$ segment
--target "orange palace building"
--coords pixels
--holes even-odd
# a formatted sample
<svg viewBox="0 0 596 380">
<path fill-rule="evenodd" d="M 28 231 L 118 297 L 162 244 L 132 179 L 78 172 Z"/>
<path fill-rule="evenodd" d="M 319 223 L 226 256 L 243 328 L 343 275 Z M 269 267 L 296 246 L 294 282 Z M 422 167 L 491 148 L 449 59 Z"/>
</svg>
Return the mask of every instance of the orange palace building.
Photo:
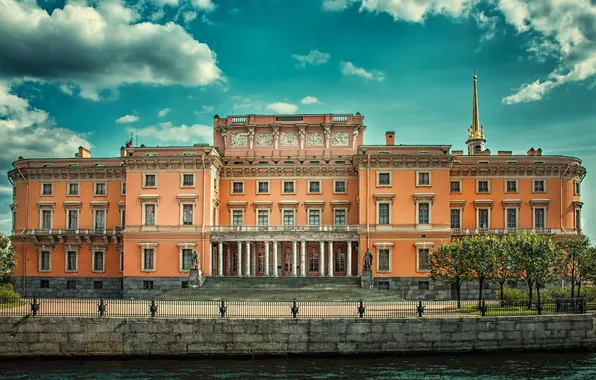
<svg viewBox="0 0 596 380">
<path fill-rule="evenodd" d="M 198 252 L 201 272 L 212 282 L 224 282 L 232 276 L 276 278 L 279 282 L 292 283 L 290 278 L 353 277 L 357 283 L 367 248 L 373 255 L 374 287 L 395 290 L 406 299 L 451 298 L 450 287 L 428 281 L 429 253 L 442 242 L 486 231 L 501 235 L 527 228 L 553 237 L 580 232 L 580 184 L 586 172 L 578 158 L 542 155 L 542 151 L 531 149 L 524 155 L 514 155 L 509 151 L 500 151 L 495 155 L 485 148 L 484 128 L 479 123 L 475 76 L 474 78 L 472 123 L 468 131 L 467 152 L 452 150 L 450 145 L 396 145 L 394 132 L 387 132 L 385 145 L 363 145 L 364 117 L 360 115 L 258 115 L 213 117 L 213 146 L 123 147 L 119 158 L 93 158 L 90 151 L 80 147 L 74 158 L 17 159 L 8 175 L 14 185 L 12 244 L 16 247 L 17 264 L 12 280 L 17 290 L 27 296 L 52 297 L 105 297 L 146 298 L 188 285 L 193 252 Z"/>
</svg>

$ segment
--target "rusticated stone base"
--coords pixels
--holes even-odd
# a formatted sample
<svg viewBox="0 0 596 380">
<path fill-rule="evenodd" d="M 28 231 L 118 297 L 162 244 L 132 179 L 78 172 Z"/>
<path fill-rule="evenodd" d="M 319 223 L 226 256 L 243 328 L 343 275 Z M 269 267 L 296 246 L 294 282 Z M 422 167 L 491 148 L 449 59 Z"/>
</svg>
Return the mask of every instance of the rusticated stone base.
<svg viewBox="0 0 596 380">
<path fill-rule="evenodd" d="M 179 289 L 189 284 L 189 277 L 124 277 L 123 282 L 123 290 L 122 297 L 125 299 L 149 299 L 175 289 Z"/>
<path fill-rule="evenodd" d="M 78 298 L 87 299 L 91 298 L 118 299 L 122 297 L 122 278 L 94 277 L 58 277 L 28 276 L 25 281 L 20 277 L 11 277 L 11 281 L 16 291 L 24 297 L 57 298 Z"/>
<path fill-rule="evenodd" d="M 386 320 L 378 319 L 218 319 L 82 318 L 58 317 L 0 317 L 0 357 L 63 356 L 111 356 L 252 355 L 278 356 L 283 355 L 343 355 L 458 352 L 512 350 L 577 349 L 596 349 L 596 339 L 593 315 L 579 315 L 499 317 L 422 318 Z"/>
<path fill-rule="evenodd" d="M 388 290 L 405 300 L 451 300 L 457 298 L 455 290 L 452 290 L 451 285 L 442 283 L 435 282 L 428 278 L 422 277 L 376 277 L 374 280 L 374 288 L 381 290 Z M 474 300 L 478 299 L 479 288 L 477 282 L 468 282 L 461 285 L 461 300 Z M 483 290 L 483 299 L 495 299 L 498 291 L 498 286 L 494 284 L 487 284 Z"/>
</svg>

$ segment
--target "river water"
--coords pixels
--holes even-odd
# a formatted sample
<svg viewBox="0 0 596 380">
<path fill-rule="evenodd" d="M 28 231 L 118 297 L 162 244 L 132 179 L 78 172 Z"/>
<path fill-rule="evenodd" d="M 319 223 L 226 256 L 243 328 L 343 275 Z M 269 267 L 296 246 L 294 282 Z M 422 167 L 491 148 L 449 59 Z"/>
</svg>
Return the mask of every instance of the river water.
<svg viewBox="0 0 596 380">
<path fill-rule="evenodd" d="M 52 379 L 124 379 L 128 380 L 145 379 L 231 379 L 235 380 L 252 379 L 442 379 L 459 379 L 596 379 L 596 352 L 549 352 L 545 353 L 476 354 L 441 356 L 415 356 L 344 358 L 299 358 L 243 360 L 239 359 L 129 360 L 120 361 L 110 360 L 37 361 L 27 360 L 0 362 L 0 379 Z"/>
</svg>

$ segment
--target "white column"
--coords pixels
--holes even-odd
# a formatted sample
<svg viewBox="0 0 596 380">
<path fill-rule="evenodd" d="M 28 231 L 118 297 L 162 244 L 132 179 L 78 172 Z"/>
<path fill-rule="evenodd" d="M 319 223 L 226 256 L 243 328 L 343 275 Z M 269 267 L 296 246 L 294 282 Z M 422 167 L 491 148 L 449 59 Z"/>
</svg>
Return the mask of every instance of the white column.
<svg viewBox="0 0 596 380">
<path fill-rule="evenodd" d="M 319 271 L 318 275 L 320 276 L 324 276 L 324 267 L 325 259 L 324 261 L 325 253 L 325 243 L 324 241 L 320 241 L 319 261 Z"/>
<path fill-rule="evenodd" d="M 297 276 L 297 241 L 293 241 L 292 244 L 292 276 Z"/>
<path fill-rule="evenodd" d="M 209 240 L 208 260 L 209 270 L 209 275 L 211 276 L 215 275 L 215 273 L 213 269 L 213 262 L 212 258 L 213 252 L 213 245 L 211 241 Z"/>
<path fill-rule="evenodd" d="M 347 243 L 347 260 L 346 273 L 346 277 L 351 277 L 352 275 L 352 243 L 353 242 L 349 241 Z"/>
<path fill-rule="evenodd" d="M 278 268 L 277 270 L 278 262 L 278 244 L 275 240 L 272 244 L 273 246 L 273 275 L 274 277 L 278 277 Z"/>
<path fill-rule="evenodd" d="M 242 242 L 240 241 L 238 241 L 237 263 L 237 276 L 242 276 Z"/>
<path fill-rule="evenodd" d="M 218 248 L 218 276 L 223 276 L 223 241 L 219 241 Z"/>
<path fill-rule="evenodd" d="M 264 276 L 269 276 L 270 274 L 269 269 L 270 264 L 269 257 L 269 241 L 265 241 L 265 246 L 264 269 Z"/>
<path fill-rule="evenodd" d="M 329 277 L 333 277 L 333 262 L 334 264 L 333 257 L 333 242 L 331 241 L 329 241 L 329 246 L 328 265 L 328 272 L 327 276 Z"/>
<path fill-rule="evenodd" d="M 300 276 L 305 277 L 307 272 L 306 269 L 306 241 L 302 239 L 301 243 L 300 262 Z"/>
<path fill-rule="evenodd" d="M 247 241 L 246 244 L 246 264 L 244 274 L 245 276 L 250 277 L 251 275 L 250 265 L 251 263 L 251 259 L 250 242 Z"/>
</svg>

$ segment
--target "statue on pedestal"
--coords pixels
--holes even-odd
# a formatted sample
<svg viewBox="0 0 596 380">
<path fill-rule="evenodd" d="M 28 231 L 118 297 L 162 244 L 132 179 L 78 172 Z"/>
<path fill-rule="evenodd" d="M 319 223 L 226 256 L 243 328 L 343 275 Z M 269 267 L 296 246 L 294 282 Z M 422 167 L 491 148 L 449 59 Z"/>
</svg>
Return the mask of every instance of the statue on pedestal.
<svg viewBox="0 0 596 380">
<path fill-rule="evenodd" d="M 199 265 L 199 255 L 197 251 L 195 250 L 192 255 L 192 265 L 193 269 L 198 269 Z"/>
<path fill-rule="evenodd" d="M 364 255 L 364 268 L 362 268 L 366 271 L 368 271 L 372 270 L 372 254 L 368 248 Z"/>
</svg>

